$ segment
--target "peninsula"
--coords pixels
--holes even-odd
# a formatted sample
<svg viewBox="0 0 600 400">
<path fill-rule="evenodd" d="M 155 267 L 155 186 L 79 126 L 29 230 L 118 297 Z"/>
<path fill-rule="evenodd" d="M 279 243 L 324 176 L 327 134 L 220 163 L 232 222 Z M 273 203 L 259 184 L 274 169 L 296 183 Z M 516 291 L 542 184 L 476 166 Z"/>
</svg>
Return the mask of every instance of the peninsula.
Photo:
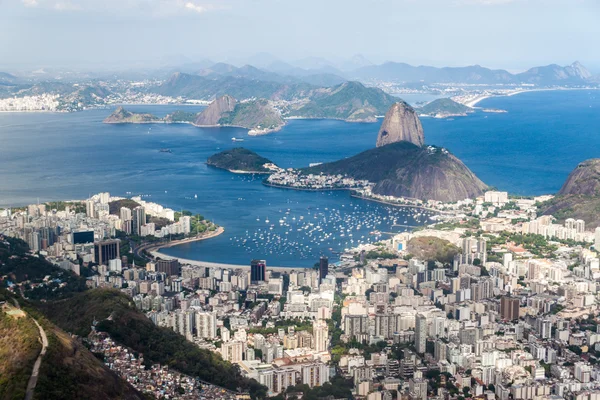
<svg viewBox="0 0 600 400">
<path fill-rule="evenodd" d="M 181 111 L 176 111 L 162 118 L 146 113 L 136 113 L 126 110 L 121 106 L 103 121 L 104 123 L 119 124 L 165 123 L 186 123 L 201 127 L 238 127 L 248 129 L 250 135 L 260 135 L 280 130 L 285 124 L 280 111 L 275 108 L 271 102 L 262 99 L 239 102 L 231 96 L 226 95 L 216 99 L 205 109 L 199 113 L 192 113 Z"/>
<path fill-rule="evenodd" d="M 298 189 L 325 190 L 346 188 L 365 191 L 367 195 L 388 196 L 426 200 L 433 200 L 452 203 L 469 198 L 475 198 L 482 195 L 487 186 L 480 180 L 456 157 L 446 149 L 434 146 L 425 146 L 423 129 L 415 110 L 404 102 L 394 103 L 387 113 L 380 129 L 375 148 L 368 150 L 349 158 L 298 170 L 280 171 L 269 176 L 265 183 L 276 186 Z"/>
</svg>

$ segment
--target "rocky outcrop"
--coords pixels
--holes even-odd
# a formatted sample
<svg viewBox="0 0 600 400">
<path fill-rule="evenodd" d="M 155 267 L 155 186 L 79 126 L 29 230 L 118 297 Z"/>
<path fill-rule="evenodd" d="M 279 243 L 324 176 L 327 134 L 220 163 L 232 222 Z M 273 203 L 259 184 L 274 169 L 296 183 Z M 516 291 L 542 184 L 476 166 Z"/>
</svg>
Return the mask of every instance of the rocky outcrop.
<svg viewBox="0 0 600 400">
<path fill-rule="evenodd" d="M 600 159 L 590 159 L 581 163 L 572 171 L 559 192 L 558 195 L 571 195 L 600 196 Z"/>
<path fill-rule="evenodd" d="M 218 125 L 220 120 L 226 115 L 234 111 L 237 101 L 232 97 L 228 95 L 223 96 L 218 98 L 211 102 L 209 106 L 200 113 L 194 122 L 195 125 L 200 126 L 214 126 Z"/>
<path fill-rule="evenodd" d="M 594 228 L 600 226 L 600 187 L 600 159 L 590 159 L 581 163 L 573 170 L 560 190 L 555 197 L 541 206 L 542 213 L 546 215 L 552 215 L 561 222 L 568 218 L 583 219 L 586 223 L 586 228 Z"/>
<path fill-rule="evenodd" d="M 424 143 L 424 135 L 422 126 L 418 117 L 414 109 L 404 102 L 397 102 L 387 112 L 384 120 L 379 131 L 376 145 L 379 147 L 398 142 L 404 141 L 412 143 L 421 147 Z"/>
</svg>

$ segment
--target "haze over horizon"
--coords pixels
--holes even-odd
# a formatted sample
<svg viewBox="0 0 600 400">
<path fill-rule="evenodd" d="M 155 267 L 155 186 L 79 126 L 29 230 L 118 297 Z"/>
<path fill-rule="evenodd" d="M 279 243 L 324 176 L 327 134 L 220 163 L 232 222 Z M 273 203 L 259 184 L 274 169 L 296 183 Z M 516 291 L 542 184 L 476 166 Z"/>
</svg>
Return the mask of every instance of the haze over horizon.
<svg viewBox="0 0 600 400">
<path fill-rule="evenodd" d="M 485 67 L 521 71 L 534 66 L 552 64 L 567 65 L 577 60 L 594 72 L 600 71 L 600 54 L 589 50 L 598 47 L 600 4 L 594 0 L 411 0 L 329 1 L 325 4 L 316 0 L 297 2 L 274 0 L 119 0 L 0 0 L 0 24 L 5 32 L 0 37 L 0 68 L 7 70 L 46 68 L 68 68 L 92 70 L 154 67 L 176 65 L 208 59 L 241 65 L 256 60 L 278 59 L 289 62 L 322 57 L 342 65 L 355 54 L 362 54 L 368 61 L 378 64 L 387 61 L 405 62 L 413 65 L 460 66 L 479 64 Z"/>
</svg>

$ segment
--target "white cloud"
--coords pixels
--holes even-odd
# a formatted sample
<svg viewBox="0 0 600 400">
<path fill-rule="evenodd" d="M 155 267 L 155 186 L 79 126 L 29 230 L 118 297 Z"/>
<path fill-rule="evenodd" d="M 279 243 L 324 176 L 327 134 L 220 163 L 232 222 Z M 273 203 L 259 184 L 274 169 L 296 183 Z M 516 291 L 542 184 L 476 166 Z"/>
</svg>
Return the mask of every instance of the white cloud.
<svg viewBox="0 0 600 400">
<path fill-rule="evenodd" d="M 186 9 L 194 11 L 200 13 L 206 12 L 208 9 L 207 7 L 190 2 L 186 2 L 184 6 Z"/>
<path fill-rule="evenodd" d="M 101 11 L 112 11 L 116 9 L 124 11 L 134 11 L 137 13 L 148 13 L 153 16 L 158 17 L 184 13 L 189 12 L 197 14 L 201 14 L 212 10 L 229 8 L 227 6 L 211 4 L 201 0 L 20 0 L 24 7 L 37 7 L 47 9 L 52 9 L 58 11 L 88 11 L 92 12 Z"/>
</svg>

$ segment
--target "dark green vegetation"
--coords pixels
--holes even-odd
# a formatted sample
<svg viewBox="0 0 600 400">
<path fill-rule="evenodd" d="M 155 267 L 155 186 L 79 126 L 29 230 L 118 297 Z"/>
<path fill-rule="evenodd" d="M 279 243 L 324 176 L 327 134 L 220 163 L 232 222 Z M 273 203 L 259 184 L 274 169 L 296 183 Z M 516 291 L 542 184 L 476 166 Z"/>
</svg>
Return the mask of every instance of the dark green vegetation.
<svg viewBox="0 0 600 400">
<path fill-rule="evenodd" d="M 336 175 L 347 175 L 356 179 L 367 180 L 377 184 L 372 191 L 377 194 L 450 202 L 454 202 L 468 198 L 474 198 L 482 194 L 486 187 L 460 160 L 444 149 L 431 146 L 420 147 L 408 142 L 397 142 L 391 144 L 371 149 L 349 158 L 304 169 L 304 173 Z"/>
<path fill-rule="evenodd" d="M 137 310 L 129 298 L 116 290 L 106 290 L 97 289 L 84 292 L 64 301 L 51 303 L 44 306 L 44 310 L 52 321 L 67 331 L 82 335 L 88 334 L 94 317 L 99 321 L 97 326 L 98 330 L 107 332 L 116 341 L 144 355 L 145 363 L 161 363 L 182 372 L 233 390 L 249 390 L 253 396 L 264 396 L 266 389 L 255 381 L 243 378 L 237 367 L 223 360 L 218 354 L 201 349 L 170 329 L 157 327 L 142 313 Z M 105 319 L 112 315 L 111 320 Z"/>
<path fill-rule="evenodd" d="M 123 207 L 128 208 L 132 210 L 137 207 L 141 205 L 140 204 L 133 200 L 129 199 L 120 199 L 122 200 L 118 200 L 110 202 L 109 203 L 109 213 L 113 215 L 119 215 L 120 213 L 120 209 Z"/>
<path fill-rule="evenodd" d="M 47 261 L 41 256 L 35 256 L 28 253 L 28 246 L 24 241 L 14 238 L 5 238 L 0 243 L 0 277 L 6 276 L 7 280 L 14 283 L 18 283 L 29 280 L 29 284 L 24 284 L 24 290 L 27 296 L 33 299 L 55 299 L 67 297 L 74 292 L 86 290 L 85 279 L 74 274 L 72 272 L 61 269 Z M 42 285 L 32 285 L 41 283 L 47 275 L 50 279 Z M 0 281 L 0 286 L 4 287 L 6 282 Z M 60 287 L 64 281 L 67 285 Z"/>
<path fill-rule="evenodd" d="M 471 108 L 464 105 L 456 102 L 451 99 L 447 98 L 440 98 L 442 99 L 437 99 L 429 103 L 418 109 L 418 113 L 433 116 L 437 115 L 442 116 L 467 115 L 466 114 L 474 112 Z"/>
<path fill-rule="evenodd" d="M 512 233 L 505 231 L 501 231 L 497 236 L 489 235 L 485 235 L 487 238 L 487 248 L 491 249 L 492 246 L 500 244 L 513 243 L 516 245 L 520 245 L 533 254 L 539 257 L 548 257 L 559 248 L 555 244 L 549 243 L 549 240 L 538 234 L 522 234 Z"/>
<path fill-rule="evenodd" d="M 69 335 L 49 322 L 38 313 L 29 309 L 43 327 L 48 338 L 49 345 L 41 365 L 39 378 L 34 395 L 34 399 L 45 400 L 58 399 L 79 399 L 83 398 L 92 400 L 111 399 L 142 399 L 146 398 L 114 373 L 80 343 Z"/>
<path fill-rule="evenodd" d="M 175 112 L 169 114 L 164 117 L 164 121 L 168 123 L 193 123 L 197 115 L 196 113 L 187 112 L 183 111 L 173 111 Z"/>
<path fill-rule="evenodd" d="M 407 245 L 407 251 L 412 255 L 420 259 L 427 260 L 434 260 L 446 264 L 452 263 L 454 256 L 460 253 L 460 249 L 456 246 L 446 240 L 430 236 L 423 236 L 421 237 L 415 237 L 410 240 Z"/>
<path fill-rule="evenodd" d="M 345 82 L 332 88 L 315 91 L 311 97 L 309 102 L 300 108 L 290 111 L 290 115 L 307 118 L 329 118 L 360 122 L 376 122 L 376 116 L 384 115 L 386 112 L 398 99 L 376 88 L 368 88 L 358 82 Z"/>
<path fill-rule="evenodd" d="M 280 129 L 285 123 L 280 113 L 271 106 L 267 100 L 259 99 L 236 104 L 233 112 L 224 114 L 219 121 L 218 125 L 225 126 L 237 126 L 249 129 L 270 130 Z"/>
<path fill-rule="evenodd" d="M 556 197 L 541 205 L 541 209 L 543 214 L 555 216 L 561 222 L 568 218 L 582 219 L 585 221 L 588 228 L 594 228 L 600 226 L 600 159 L 590 159 L 579 164 L 571 173 Z"/>
<path fill-rule="evenodd" d="M 263 164 L 272 163 L 271 161 L 250 150 L 241 147 L 223 151 L 208 158 L 207 164 L 214 167 L 232 171 L 254 172 L 261 173 L 267 173 L 271 171 L 263 166 L 265 165 Z"/>
<path fill-rule="evenodd" d="M 36 358 L 41 349 L 41 345 L 38 340 L 39 334 L 38 329 L 31 318 L 27 316 L 12 316 L 8 314 L 2 309 L 0 309 L 0 400 L 17 399 L 23 399 L 25 395 L 28 380 L 30 375 Z M 13 312 L 17 309 L 11 308 L 10 310 Z"/>
</svg>

